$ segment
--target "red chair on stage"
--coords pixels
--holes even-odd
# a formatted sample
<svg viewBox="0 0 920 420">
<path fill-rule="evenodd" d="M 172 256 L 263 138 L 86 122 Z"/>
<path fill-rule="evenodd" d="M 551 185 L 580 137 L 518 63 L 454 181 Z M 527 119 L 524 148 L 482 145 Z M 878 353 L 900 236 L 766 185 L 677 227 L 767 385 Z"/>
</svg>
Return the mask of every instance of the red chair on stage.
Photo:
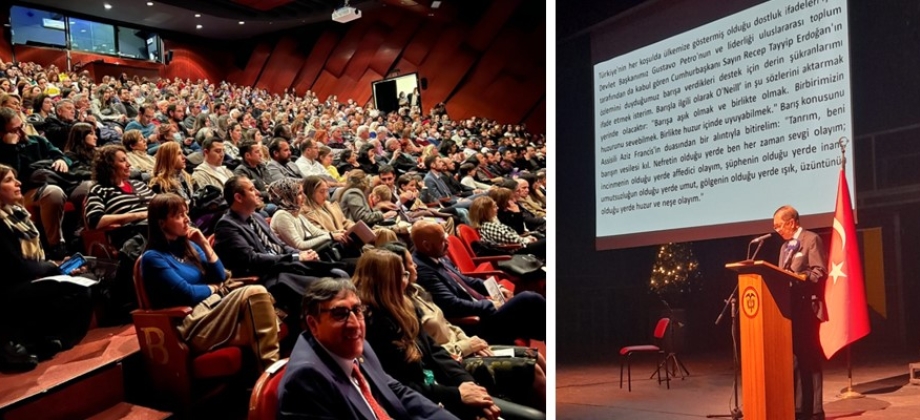
<svg viewBox="0 0 920 420">
<path fill-rule="evenodd" d="M 248 420 L 274 420 L 276 416 L 278 401 L 278 387 L 285 370 L 289 359 L 282 359 L 268 367 L 257 381 L 251 395 L 249 405 Z"/>
<path fill-rule="evenodd" d="M 662 347 L 664 338 L 670 323 L 670 318 L 665 317 L 659 320 L 654 330 L 654 337 L 656 344 L 633 345 L 620 348 L 619 352 L 621 360 L 620 373 L 620 388 L 622 388 L 624 362 L 627 368 L 628 389 L 631 393 L 631 356 L 636 353 L 654 353 L 658 354 L 660 360 L 656 371 L 658 378 L 658 383 L 665 382 L 669 390 L 670 378 L 670 374 L 666 364 L 667 360 L 665 351 Z M 665 368 L 665 377 L 663 380 L 660 375 L 662 366 Z"/>
</svg>

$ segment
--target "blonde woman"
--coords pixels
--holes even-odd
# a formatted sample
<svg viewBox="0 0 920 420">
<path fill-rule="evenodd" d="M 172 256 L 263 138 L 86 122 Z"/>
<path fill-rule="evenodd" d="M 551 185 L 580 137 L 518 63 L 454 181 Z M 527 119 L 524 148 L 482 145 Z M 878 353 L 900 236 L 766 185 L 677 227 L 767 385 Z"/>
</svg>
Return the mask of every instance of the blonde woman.
<svg viewBox="0 0 920 420">
<path fill-rule="evenodd" d="M 157 152 L 155 158 L 155 164 L 152 178 L 149 184 L 154 193 L 174 193 L 182 197 L 188 206 L 191 203 L 194 192 L 194 183 L 190 175 L 185 171 L 186 163 L 185 157 L 182 153 L 180 144 L 174 142 L 167 142 L 160 147 Z"/>
</svg>

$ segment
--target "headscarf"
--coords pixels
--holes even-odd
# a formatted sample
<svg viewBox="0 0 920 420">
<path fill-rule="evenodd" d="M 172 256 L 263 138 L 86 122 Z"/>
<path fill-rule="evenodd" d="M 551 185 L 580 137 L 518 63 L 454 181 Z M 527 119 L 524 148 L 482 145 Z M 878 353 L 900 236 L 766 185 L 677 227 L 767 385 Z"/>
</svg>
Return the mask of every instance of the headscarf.
<svg viewBox="0 0 920 420">
<path fill-rule="evenodd" d="M 0 218 L 10 229 L 19 240 L 21 245 L 23 258 L 27 260 L 43 261 L 45 257 L 41 244 L 38 230 L 31 220 L 29 212 L 20 206 L 12 205 L 0 207 Z"/>
<path fill-rule="evenodd" d="M 269 199 L 280 208 L 295 214 L 300 210 L 297 204 L 297 196 L 300 191 L 301 182 L 293 178 L 283 178 L 270 184 L 268 188 Z"/>
</svg>

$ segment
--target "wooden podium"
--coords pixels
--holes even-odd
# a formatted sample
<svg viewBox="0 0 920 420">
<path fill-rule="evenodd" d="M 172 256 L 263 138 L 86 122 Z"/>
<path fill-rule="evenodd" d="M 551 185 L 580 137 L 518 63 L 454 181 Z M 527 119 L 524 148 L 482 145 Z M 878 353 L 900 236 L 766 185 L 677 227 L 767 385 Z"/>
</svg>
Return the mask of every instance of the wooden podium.
<svg viewBox="0 0 920 420">
<path fill-rule="evenodd" d="M 728 263 L 725 268 L 738 273 L 738 298 L 740 326 L 743 411 L 745 420 L 785 420 L 794 418 L 794 395 L 790 297 L 790 285 L 803 279 L 763 260 Z"/>
</svg>

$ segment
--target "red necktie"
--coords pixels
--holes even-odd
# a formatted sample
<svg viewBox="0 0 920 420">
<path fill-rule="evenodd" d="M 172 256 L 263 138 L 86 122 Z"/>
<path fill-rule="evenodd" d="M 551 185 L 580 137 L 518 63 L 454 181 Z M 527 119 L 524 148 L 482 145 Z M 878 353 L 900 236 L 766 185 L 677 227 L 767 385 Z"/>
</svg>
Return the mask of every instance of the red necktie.
<svg viewBox="0 0 920 420">
<path fill-rule="evenodd" d="M 378 420 L 389 420 L 391 419 L 384 409 L 378 403 L 373 396 L 369 387 L 363 375 L 360 370 L 357 360 L 354 364 L 353 375 L 358 384 L 362 394 L 376 416 Z"/>
</svg>

